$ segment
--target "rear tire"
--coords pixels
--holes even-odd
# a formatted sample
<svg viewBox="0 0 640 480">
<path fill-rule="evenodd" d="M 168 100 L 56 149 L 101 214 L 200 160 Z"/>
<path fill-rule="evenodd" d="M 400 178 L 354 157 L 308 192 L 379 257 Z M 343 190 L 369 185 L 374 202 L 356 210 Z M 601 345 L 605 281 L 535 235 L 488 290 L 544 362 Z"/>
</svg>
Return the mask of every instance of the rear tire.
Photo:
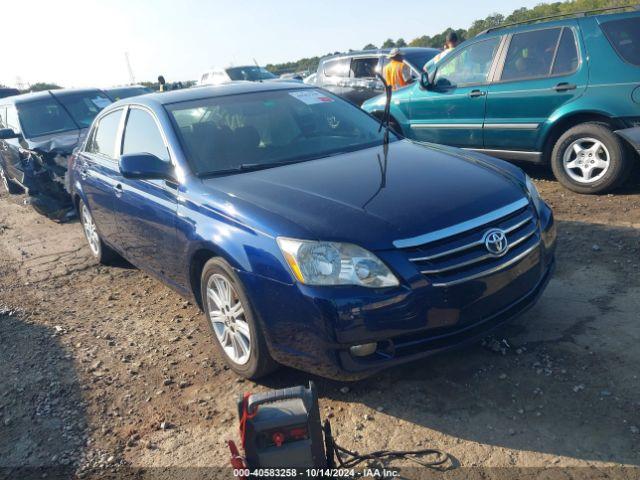
<svg viewBox="0 0 640 480">
<path fill-rule="evenodd" d="M 81 224 L 92 255 L 98 263 L 105 265 L 110 265 L 119 255 L 112 249 L 105 244 L 100 237 L 90 211 L 86 205 L 82 200 L 79 200 L 78 209 Z"/>
<path fill-rule="evenodd" d="M 9 179 L 4 169 L 0 165 L 0 181 L 5 189 L 8 193 L 13 195 L 22 193 L 23 189 L 16 183 L 13 180 Z"/>
<path fill-rule="evenodd" d="M 599 194 L 607 192 L 621 185 L 628 177 L 631 170 L 632 160 L 630 153 L 623 141 L 606 124 L 591 122 L 576 125 L 563 134 L 557 141 L 553 149 L 551 157 L 551 167 L 556 178 L 564 187 L 572 191 L 583 194 Z"/>
<path fill-rule="evenodd" d="M 205 264 L 201 278 L 201 295 L 203 308 L 214 337 L 214 342 L 225 361 L 233 371 L 239 375 L 248 379 L 257 379 L 274 371 L 278 366 L 269 353 L 263 333 L 255 317 L 252 307 L 241 282 L 230 265 L 224 260 L 220 258 L 213 258 Z"/>
</svg>

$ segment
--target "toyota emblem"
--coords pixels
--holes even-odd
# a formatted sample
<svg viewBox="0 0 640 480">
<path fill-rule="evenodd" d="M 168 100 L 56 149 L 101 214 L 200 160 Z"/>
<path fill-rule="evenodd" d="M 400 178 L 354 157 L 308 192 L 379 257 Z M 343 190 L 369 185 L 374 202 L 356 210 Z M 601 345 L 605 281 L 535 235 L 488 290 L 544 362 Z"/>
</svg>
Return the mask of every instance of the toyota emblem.
<svg viewBox="0 0 640 480">
<path fill-rule="evenodd" d="M 493 229 L 486 232 L 484 236 L 484 243 L 487 250 L 493 255 L 497 256 L 501 256 L 505 254 L 508 250 L 508 241 L 506 235 L 504 231 L 499 229 Z"/>
</svg>

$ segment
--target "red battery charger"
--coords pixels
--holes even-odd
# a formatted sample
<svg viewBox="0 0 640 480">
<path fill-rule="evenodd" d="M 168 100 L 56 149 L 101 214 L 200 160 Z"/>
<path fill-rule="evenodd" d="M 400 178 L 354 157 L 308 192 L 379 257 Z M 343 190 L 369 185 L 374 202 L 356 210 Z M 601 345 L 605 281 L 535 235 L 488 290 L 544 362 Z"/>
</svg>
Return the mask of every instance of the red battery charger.
<svg viewBox="0 0 640 480">
<path fill-rule="evenodd" d="M 300 386 L 258 394 L 246 394 L 238 400 L 238 408 L 242 446 L 245 454 L 243 467 L 239 467 L 241 458 L 237 449 L 230 441 L 232 455 L 235 459 L 234 468 L 246 468 L 250 470 L 269 468 L 324 468 L 328 465 L 324 447 L 323 432 L 320 417 L 317 392 L 314 383 L 310 382 L 307 388 Z"/>
</svg>

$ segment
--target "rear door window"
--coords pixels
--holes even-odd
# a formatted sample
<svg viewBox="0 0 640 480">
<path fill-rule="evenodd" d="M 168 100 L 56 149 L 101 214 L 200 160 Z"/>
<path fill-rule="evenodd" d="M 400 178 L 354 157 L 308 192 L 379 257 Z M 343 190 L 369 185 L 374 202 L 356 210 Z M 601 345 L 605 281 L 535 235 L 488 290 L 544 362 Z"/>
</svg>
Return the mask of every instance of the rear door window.
<svg viewBox="0 0 640 480">
<path fill-rule="evenodd" d="M 374 78 L 376 74 L 376 69 L 378 65 L 379 61 L 377 57 L 370 57 L 366 58 L 356 58 L 352 59 L 351 64 L 351 76 L 355 78 Z"/>
<path fill-rule="evenodd" d="M 579 59 L 575 37 L 573 31 L 569 28 L 564 28 L 557 52 L 552 71 L 552 75 L 563 75 L 572 73 L 578 69 Z"/>
<path fill-rule="evenodd" d="M 86 149 L 87 152 L 102 155 L 114 159 L 117 157 L 116 139 L 121 118 L 122 108 L 106 115 L 100 119 L 98 124 L 92 133 Z"/>
<path fill-rule="evenodd" d="M 640 66 L 640 17 L 634 17 L 623 19 L 610 21 L 602 24 L 601 27 L 610 43 L 619 55 L 626 61 L 636 66 Z"/>
<path fill-rule="evenodd" d="M 162 160 L 169 162 L 169 155 L 163 139 L 156 123 L 150 114 L 138 108 L 132 108 L 129 113 L 124 135 L 123 154 L 138 153 L 150 153 Z"/>
<path fill-rule="evenodd" d="M 323 68 L 324 75 L 328 77 L 348 77 L 350 68 L 350 58 L 343 58 L 341 59 L 329 60 L 324 63 Z"/>
<path fill-rule="evenodd" d="M 544 78 L 550 75 L 553 62 L 562 28 L 551 28 L 514 34 L 511 40 L 507 54 L 501 78 L 502 81 L 509 81 L 527 79 Z"/>
</svg>

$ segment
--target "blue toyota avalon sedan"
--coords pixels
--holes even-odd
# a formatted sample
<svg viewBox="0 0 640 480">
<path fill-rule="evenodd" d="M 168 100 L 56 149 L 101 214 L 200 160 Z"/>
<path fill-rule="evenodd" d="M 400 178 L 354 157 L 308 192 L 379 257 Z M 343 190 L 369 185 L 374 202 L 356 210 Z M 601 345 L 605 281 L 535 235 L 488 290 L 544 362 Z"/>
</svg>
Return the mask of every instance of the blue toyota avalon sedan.
<svg viewBox="0 0 640 480">
<path fill-rule="evenodd" d="M 199 304 L 207 316 L 215 342 L 228 365 L 243 377 L 258 378 L 282 364 L 336 379 L 357 379 L 383 369 L 474 341 L 533 305 L 545 287 L 553 270 L 556 233 L 551 212 L 528 177 L 517 167 L 489 157 L 444 146 L 414 143 L 391 134 L 386 137 L 375 119 L 353 105 L 325 91 L 298 83 L 238 83 L 129 98 L 109 106 L 97 116 L 72 168 L 72 193 L 91 252 L 100 263 L 119 255 Z"/>
</svg>

